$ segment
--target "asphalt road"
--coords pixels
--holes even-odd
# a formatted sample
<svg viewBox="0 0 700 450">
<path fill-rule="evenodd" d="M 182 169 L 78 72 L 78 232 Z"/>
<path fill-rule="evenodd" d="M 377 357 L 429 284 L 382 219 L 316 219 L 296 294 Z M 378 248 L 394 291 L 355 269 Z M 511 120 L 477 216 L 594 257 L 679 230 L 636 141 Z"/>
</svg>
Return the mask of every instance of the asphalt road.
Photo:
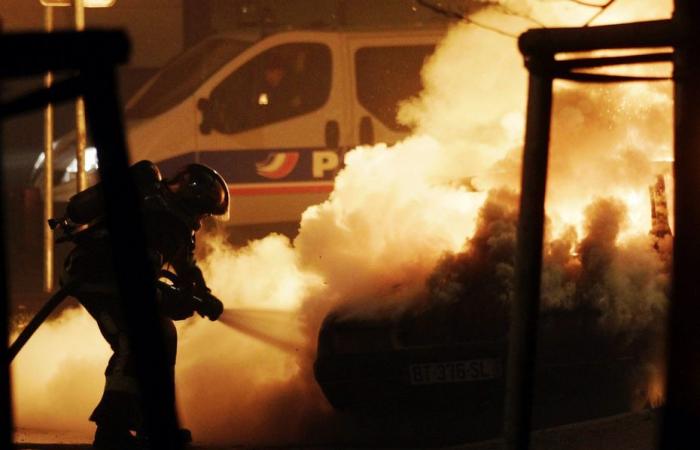
<svg viewBox="0 0 700 450">
<path fill-rule="evenodd" d="M 532 450 L 655 450 L 656 432 L 659 416 L 653 411 L 644 411 L 639 413 L 626 414 L 533 432 Z M 376 450 L 388 449 L 392 447 L 352 447 L 328 444 L 329 445 L 260 447 L 256 446 L 193 446 L 191 450 L 232 450 L 236 449 L 247 450 L 349 450 L 353 449 Z M 31 450 L 89 450 L 91 445 L 83 444 L 37 444 L 22 442 L 16 444 L 16 449 Z M 490 441 L 445 447 L 433 447 L 448 450 L 500 450 L 505 448 L 500 439 Z M 425 445 L 414 449 L 426 449 Z"/>
</svg>

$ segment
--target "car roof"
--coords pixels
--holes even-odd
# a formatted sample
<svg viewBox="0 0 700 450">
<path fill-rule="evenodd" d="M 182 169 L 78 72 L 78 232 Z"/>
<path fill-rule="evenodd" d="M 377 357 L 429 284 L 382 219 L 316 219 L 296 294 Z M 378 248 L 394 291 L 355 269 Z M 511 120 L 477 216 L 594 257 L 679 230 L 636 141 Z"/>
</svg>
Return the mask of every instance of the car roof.
<svg viewBox="0 0 700 450">
<path fill-rule="evenodd" d="M 399 27 L 393 26 L 366 28 L 368 27 L 326 28 L 308 28 L 280 29 L 263 33 L 257 30 L 244 30 L 233 32 L 223 32 L 211 35 L 204 39 L 230 38 L 241 41 L 253 43 L 272 36 L 276 36 L 287 35 L 292 36 L 297 35 L 322 34 L 339 35 L 351 37 L 376 38 L 390 38 L 400 36 L 432 35 L 437 36 L 444 35 L 448 29 L 448 24 L 442 23 L 433 23 L 421 26 L 413 26 Z"/>
</svg>

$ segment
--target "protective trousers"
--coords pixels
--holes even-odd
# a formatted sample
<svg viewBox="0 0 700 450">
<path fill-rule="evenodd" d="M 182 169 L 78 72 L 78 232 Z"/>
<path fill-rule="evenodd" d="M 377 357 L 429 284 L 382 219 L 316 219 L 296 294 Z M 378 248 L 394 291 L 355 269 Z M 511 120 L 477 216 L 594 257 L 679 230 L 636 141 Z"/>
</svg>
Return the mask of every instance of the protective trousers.
<svg viewBox="0 0 700 450">
<path fill-rule="evenodd" d="M 114 429 L 141 431 L 143 419 L 140 403 L 140 394 L 137 379 L 137 368 L 119 300 L 116 296 L 107 294 L 82 293 L 77 297 L 97 322 L 101 333 L 109 344 L 113 352 L 105 371 L 106 382 L 102 398 L 89 419 L 98 425 Z M 169 365 L 173 373 L 176 360 L 177 344 L 177 333 L 173 321 L 162 315 L 160 322 Z"/>
</svg>

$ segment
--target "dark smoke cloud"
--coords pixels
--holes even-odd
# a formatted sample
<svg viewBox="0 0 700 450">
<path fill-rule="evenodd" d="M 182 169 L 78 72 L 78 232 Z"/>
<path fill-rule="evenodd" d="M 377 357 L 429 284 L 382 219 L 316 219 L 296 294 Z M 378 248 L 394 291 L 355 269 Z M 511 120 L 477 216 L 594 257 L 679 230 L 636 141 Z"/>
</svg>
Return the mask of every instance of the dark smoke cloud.
<svg viewBox="0 0 700 450">
<path fill-rule="evenodd" d="M 465 252 L 446 256 L 428 282 L 433 297 L 438 301 L 457 302 L 468 297 L 477 302 L 481 299 L 490 299 L 490 301 L 509 302 L 512 296 L 517 214 L 517 195 L 511 191 L 500 190 L 491 192 L 480 212 L 476 232 L 467 245 Z"/>
<path fill-rule="evenodd" d="M 579 240 L 573 227 L 568 227 L 560 236 L 545 241 L 542 280 L 542 310 L 558 309 L 591 308 L 597 312 L 601 326 L 610 330 L 636 333 L 657 331 L 663 322 L 668 300 L 669 245 L 654 249 L 654 239 L 649 235 L 640 235 L 620 242 L 620 235 L 627 225 L 627 206 L 615 198 L 599 198 L 585 209 L 584 236 Z M 513 300 L 517 207 L 517 195 L 511 191 L 499 190 L 491 192 L 480 213 L 477 229 L 463 252 L 446 256 L 428 281 L 432 298 L 439 303 L 454 304 L 467 304 L 470 309 L 482 309 L 485 303 L 491 303 L 494 309 L 504 309 Z"/>
<path fill-rule="evenodd" d="M 541 314 L 546 317 L 569 317 L 562 322 L 550 321 L 540 326 L 540 343 L 544 354 L 572 353 L 593 354 L 602 359 L 607 352 L 632 351 L 640 358 L 638 367 L 629 379 L 630 408 L 638 408 L 647 404 L 658 405 L 662 402 L 665 372 L 663 347 L 668 296 L 672 236 L 659 238 L 644 234 L 621 240 L 620 236 L 629 223 L 626 204 L 614 198 L 598 198 L 586 208 L 583 236 L 579 239 L 574 226 L 566 228 L 557 238 L 545 237 L 541 290 Z M 517 210 L 517 194 L 507 190 L 497 190 L 490 193 L 480 213 L 476 232 L 462 253 L 446 255 L 428 281 L 431 306 L 416 315 L 416 320 L 426 322 L 426 338 L 452 341 L 503 336 L 507 332 L 509 308 L 514 298 L 514 281 Z"/>
</svg>

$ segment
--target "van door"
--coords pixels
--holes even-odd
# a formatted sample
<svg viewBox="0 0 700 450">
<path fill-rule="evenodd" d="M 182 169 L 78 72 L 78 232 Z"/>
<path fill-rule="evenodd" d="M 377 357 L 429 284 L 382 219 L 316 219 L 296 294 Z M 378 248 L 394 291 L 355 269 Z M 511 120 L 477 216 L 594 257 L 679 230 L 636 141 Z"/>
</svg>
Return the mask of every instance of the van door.
<svg viewBox="0 0 700 450">
<path fill-rule="evenodd" d="M 229 183 L 232 196 L 232 220 L 234 224 L 247 224 L 298 221 L 302 212 L 310 205 L 323 201 L 332 189 L 333 181 L 341 162 L 341 148 L 348 145 L 351 131 L 347 125 L 350 113 L 343 105 L 347 103 L 348 77 L 339 76 L 345 70 L 339 49 L 339 38 L 333 33 L 299 32 L 271 36 L 246 51 L 237 62 L 226 67 L 202 87 L 197 96 L 197 121 L 198 127 L 196 160 L 216 168 Z"/>
<path fill-rule="evenodd" d="M 402 101 L 419 94 L 423 88 L 420 72 L 427 58 L 434 52 L 436 44 L 441 38 L 444 32 L 417 32 L 413 33 L 402 31 L 393 33 L 351 35 L 348 40 L 349 60 L 353 63 L 351 94 L 353 98 L 353 138 L 358 144 L 393 143 L 405 137 L 410 130 L 396 121 L 399 105 Z"/>
</svg>

